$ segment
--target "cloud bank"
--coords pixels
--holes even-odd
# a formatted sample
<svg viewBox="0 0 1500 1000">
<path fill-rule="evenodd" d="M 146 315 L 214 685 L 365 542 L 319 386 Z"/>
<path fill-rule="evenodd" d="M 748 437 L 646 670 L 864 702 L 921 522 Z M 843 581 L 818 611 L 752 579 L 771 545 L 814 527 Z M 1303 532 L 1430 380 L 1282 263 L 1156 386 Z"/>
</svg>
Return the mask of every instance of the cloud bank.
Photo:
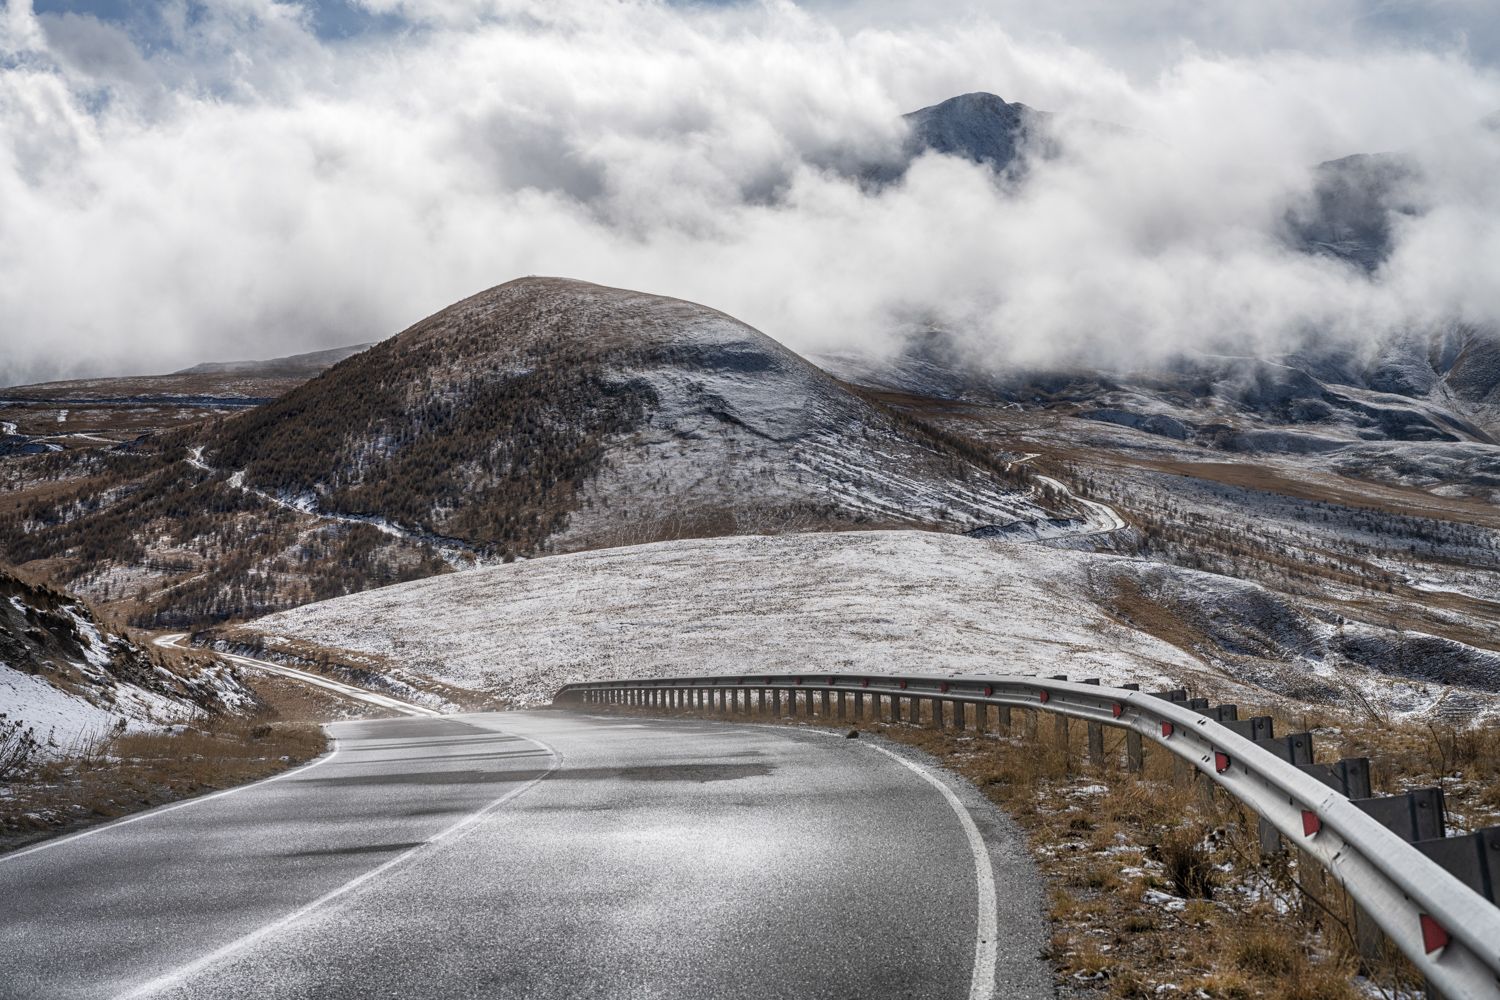
<svg viewBox="0 0 1500 1000">
<path fill-rule="evenodd" d="M 1285 5 L 1273 39 L 1242 26 L 1213 49 L 1186 35 L 1168 49 L 1132 36 L 1079 43 L 999 3 L 933 19 L 897 2 L 861 21 L 853 4 L 674 5 L 644 0 L 364 0 L 364 10 L 394 28 L 334 41 L 320 35 L 313 9 L 273 0 L 167 1 L 146 29 L 77 13 L 36 13 L 28 0 L 9 0 L 0 26 L 0 384 L 93 373 L 169 370 L 202 360 L 268 356 L 381 338 L 469 293 L 523 274 L 557 274 L 695 299 L 732 313 L 803 352 L 881 350 L 913 326 L 960 331 L 996 363 L 1119 362 L 1190 350 L 1279 351 L 1310 336 L 1359 342 L 1428 323 L 1500 321 L 1500 139 L 1473 124 L 1500 106 L 1500 78 L 1463 40 L 1345 31 L 1327 51 L 1298 50 L 1276 41 L 1295 18 L 1329 17 L 1329 5 Z M 1019 187 L 953 158 L 923 156 L 898 185 L 871 191 L 850 169 L 900 145 L 900 113 L 978 89 L 1061 113 L 1063 122 L 1109 121 L 1130 131 L 1065 141 L 1066 156 L 1036 167 Z M 1308 193 L 1314 163 L 1351 152 L 1406 149 L 1422 163 L 1424 216 L 1398 219 L 1396 253 L 1375 276 L 1288 248 L 1282 234 L 1285 211 Z M 1159 23 L 1170 23 L 1172 4 L 1141 3 Z"/>
</svg>

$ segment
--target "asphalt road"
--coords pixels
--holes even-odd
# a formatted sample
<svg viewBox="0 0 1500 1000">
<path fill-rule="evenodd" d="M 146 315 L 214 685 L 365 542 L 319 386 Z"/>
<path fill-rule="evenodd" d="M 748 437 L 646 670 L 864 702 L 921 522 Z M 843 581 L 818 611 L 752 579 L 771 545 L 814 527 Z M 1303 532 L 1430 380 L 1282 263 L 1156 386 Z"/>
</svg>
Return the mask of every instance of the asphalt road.
<svg viewBox="0 0 1500 1000">
<path fill-rule="evenodd" d="M 540 712 L 358 721 L 334 724 L 337 753 L 276 779 L 154 811 L 0 858 L 0 996 L 7 998 L 529 998 L 1021 998 L 1051 996 L 1037 878 L 1016 831 L 978 795 L 869 742 L 787 729 L 674 720 L 645 721 Z"/>
</svg>

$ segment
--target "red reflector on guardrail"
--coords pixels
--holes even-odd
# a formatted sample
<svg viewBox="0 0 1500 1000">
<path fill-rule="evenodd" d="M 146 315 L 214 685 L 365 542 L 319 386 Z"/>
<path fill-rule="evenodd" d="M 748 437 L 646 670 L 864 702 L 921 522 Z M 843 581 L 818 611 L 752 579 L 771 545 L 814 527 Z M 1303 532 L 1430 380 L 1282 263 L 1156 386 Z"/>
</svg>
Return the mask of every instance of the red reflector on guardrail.
<svg viewBox="0 0 1500 1000">
<path fill-rule="evenodd" d="M 1451 939 L 1447 930 L 1433 918 L 1425 913 L 1419 915 L 1425 951 L 1429 954 L 1447 946 Z"/>
<path fill-rule="evenodd" d="M 836 683 L 836 679 L 830 675 L 827 682 L 828 686 L 834 686 Z"/>
<path fill-rule="evenodd" d="M 900 689 L 907 689 L 907 680 L 903 679 L 899 681 L 899 685 Z"/>
<path fill-rule="evenodd" d="M 1116 718 L 1120 718 L 1124 709 L 1120 703 L 1112 703 L 1112 715 Z"/>
<path fill-rule="evenodd" d="M 1301 814 L 1302 816 L 1304 835 L 1310 837 L 1318 833 L 1321 829 L 1321 821 L 1315 813 L 1309 810 L 1303 810 Z"/>
<path fill-rule="evenodd" d="M 985 696 L 992 696 L 994 692 L 994 689 L 992 685 L 985 685 L 984 692 Z"/>
<path fill-rule="evenodd" d="M 1231 762 L 1231 758 L 1226 754 L 1220 751 L 1215 751 L 1214 757 L 1216 773 L 1222 774 L 1229 769 Z"/>
<path fill-rule="evenodd" d="M 1174 727 L 1172 723 L 1168 722 L 1161 722 L 1161 734 L 1163 738 L 1170 738 L 1174 732 Z"/>
<path fill-rule="evenodd" d="M 947 692 L 950 687 L 949 683 L 945 681 L 940 682 L 940 692 Z"/>
<path fill-rule="evenodd" d="M 1049 692 L 1044 690 L 1039 692 L 1039 700 L 1041 703 L 1045 703 L 1049 701 L 1050 697 Z"/>
<path fill-rule="evenodd" d="M 870 684 L 870 680 L 867 678 L 863 678 L 861 681 L 861 687 L 868 687 Z"/>
<path fill-rule="evenodd" d="M 803 684 L 803 678 L 799 677 L 798 677 L 795 682 L 799 686 Z"/>
</svg>

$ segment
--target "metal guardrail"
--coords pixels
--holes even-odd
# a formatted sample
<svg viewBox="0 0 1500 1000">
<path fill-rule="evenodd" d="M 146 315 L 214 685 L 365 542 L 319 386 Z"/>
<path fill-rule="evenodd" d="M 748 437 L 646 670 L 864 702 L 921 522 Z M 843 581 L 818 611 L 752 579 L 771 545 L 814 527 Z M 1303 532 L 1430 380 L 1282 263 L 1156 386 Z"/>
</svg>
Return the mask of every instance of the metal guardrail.
<svg viewBox="0 0 1500 1000">
<path fill-rule="evenodd" d="M 1090 751 L 1102 756 L 1102 726 L 1126 729 L 1127 754 L 1138 767 L 1143 738 L 1187 762 L 1261 817 L 1264 838 L 1267 826 L 1326 869 L 1440 994 L 1452 1000 L 1500 997 L 1500 908 L 1481 895 L 1475 879 L 1500 882 L 1500 857 L 1488 859 L 1486 848 L 1500 856 L 1500 837 L 1493 830 L 1473 835 L 1477 860 L 1466 884 L 1431 857 L 1433 840 L 1419 849 L 1380 820 L 1367 805 L 1384 799 L 1352 799 L 1335 787 L 1355 768 L 1311 764 L 1311 739 L 1304 734 L 1275 741 L 1250 737 L 1270 735 L 1269 719 L 1233 721 L 1233 706 L 1212 709 L 1206 701 L 1187 701 L 1183 691 L 1156 693 L 1027 676 L 960 677 L 805 674 L 660 678 L 568 684 L 556 694 L 554 705 L 672 710 L 711 710 L 733 714 L 783 714 L 783 695 L 790 713 L 854 721 L 866 719 L 866 702 L 876 718 L 916 719 L 921 701 L 931 702 L 939 726 L 947 703 L 949 716 L 963 727 L 966 705 L 975 705 L 976 725 L 985 729 L 989 706 L 996 707 L 997 725 L 1008 727 L 1011 708 L 1033 709 L 1056 714 L 1060 729 L 1070 717 L 1090 723 Z"/>
</svg>

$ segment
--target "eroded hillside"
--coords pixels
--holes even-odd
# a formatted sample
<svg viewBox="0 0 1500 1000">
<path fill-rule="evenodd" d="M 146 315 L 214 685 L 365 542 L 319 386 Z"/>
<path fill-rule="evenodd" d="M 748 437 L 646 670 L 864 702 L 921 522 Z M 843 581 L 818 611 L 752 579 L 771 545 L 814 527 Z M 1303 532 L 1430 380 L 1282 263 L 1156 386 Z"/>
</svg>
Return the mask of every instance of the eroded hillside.
<svg viewBox="0 0 1500 1000">
<path fill-rule="evenodd" d="M 0 706 L 12 722 L 19 721 L 61 752 L 83 739 L 114 730 L 183 721 L 202 715 L 241 712 L 255 705 L 257 700 L 230 666 L 170 659 L 101 623 L 86 604 L 67 594 L 0 569 Z"/>
</svg>

